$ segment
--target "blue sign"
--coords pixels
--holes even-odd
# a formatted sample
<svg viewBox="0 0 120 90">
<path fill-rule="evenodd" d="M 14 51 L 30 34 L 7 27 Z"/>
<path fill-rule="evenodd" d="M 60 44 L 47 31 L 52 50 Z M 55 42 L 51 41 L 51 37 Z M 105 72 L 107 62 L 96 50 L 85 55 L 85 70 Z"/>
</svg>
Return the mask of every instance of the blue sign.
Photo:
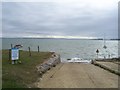
<svg viewBox="0 0 120 90">
<path fill-rule="evenodd" d="M 17 48 L 12 48 L 11 51 L 11 60 L 18 60 L 19 58 L 19 49 Z"/>
</svg>

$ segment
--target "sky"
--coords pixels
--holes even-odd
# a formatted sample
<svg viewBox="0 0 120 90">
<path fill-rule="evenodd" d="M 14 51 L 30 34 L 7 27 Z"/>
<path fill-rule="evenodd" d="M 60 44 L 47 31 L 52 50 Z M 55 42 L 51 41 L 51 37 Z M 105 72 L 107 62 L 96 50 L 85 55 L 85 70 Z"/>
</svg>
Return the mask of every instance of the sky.
<svg viewBox="0 0 120 90">
<path fill-rule="evenodd" d="M 10 2 L 6 1 L 8 0 L 3 0 L 2 5 L 2 34 L 0 34 L 1 37 L 18 37 L 45 38 L 90 38 L 88 39 L 95 38 L 103 38 L 105 34 L 106 38 L 118 38 L 118 0 L 40 0 L 39 2 L 36 0 L 32 0 L 21 2 L 23 1 L 18 0 L 18 2 L 14 0 Z"/>
</svg>

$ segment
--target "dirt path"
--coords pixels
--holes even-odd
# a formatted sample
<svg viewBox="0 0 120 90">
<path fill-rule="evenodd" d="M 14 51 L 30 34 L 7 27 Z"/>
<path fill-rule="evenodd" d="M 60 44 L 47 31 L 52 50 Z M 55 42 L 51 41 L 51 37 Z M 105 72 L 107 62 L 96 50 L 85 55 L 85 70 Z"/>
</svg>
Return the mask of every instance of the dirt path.
<svg viewBox="0 0 120 90">
<path fill-rule="evenodd" d="M 39 81 L 37 85 L 38 85 L 39 88 L 117 88 L 118 86 L 118 76 L 107 71 L 95 66 L 91 64 L 87 64 L 71 63 L 67 63 L 63 64 L 60 64 L 55 67 L 45 74 L 43 76 L 42 80 Z"/>
</svg>

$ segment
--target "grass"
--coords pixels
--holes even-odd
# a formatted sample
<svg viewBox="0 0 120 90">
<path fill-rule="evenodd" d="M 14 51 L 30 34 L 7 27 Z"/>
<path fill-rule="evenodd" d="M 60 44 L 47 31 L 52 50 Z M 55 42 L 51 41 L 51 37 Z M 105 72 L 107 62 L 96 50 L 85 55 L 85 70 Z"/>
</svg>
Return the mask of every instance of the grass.
<svg viewBox="0 0 120 90">
<path fill-rule="evenodd" d="M 20 51 L 20 56 L 19 60 L 22 61 L 22 64 L 14 64 L 13 66 L 9 60 L 9 51 L 7 50 L 3 50 L 2 53 L 2 88 L 28 88 L 28 85 L 30 85 L 35 82 L 36 82 L 36 80 L 40 77 L 36 70 L 36 67 L 35 66 L 42 63 L 43 62 L 49 58 L 52 54 L 51 52 L 31 52 L 31 55 L 33 56 L 29 56 L 29 52 L 27 51 Z"/>
</svg>

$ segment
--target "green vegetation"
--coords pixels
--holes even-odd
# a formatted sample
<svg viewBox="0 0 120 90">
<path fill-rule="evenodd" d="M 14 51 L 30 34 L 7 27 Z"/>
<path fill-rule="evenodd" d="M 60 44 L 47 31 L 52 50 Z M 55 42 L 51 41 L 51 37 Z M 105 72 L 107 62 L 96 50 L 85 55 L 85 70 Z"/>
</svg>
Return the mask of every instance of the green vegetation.
<svg viewBox="0 0 120 90">
<path fill-rule="evenodd" d="M 31 55 L 33 56 L 29 56 L 29 52 L 27 51 L 20 51 L 20 58 L 19 60 L 23 62 L 20 64 L 16 64 L 12 65 L 11 62 L 10 60 L 9 62 L 9 51 L 7 50 L 3 50 L 2 53 L 2 88 L 26 88 L 30 85 L 32 85 L 35 81 L 36 83 L 37 78 L 39 78 L 40 77 L 36 70 L 36 65 L 37 65 L 43 62 L 49 58 L 52 54 L 51 52 L 31 52 Z"/>
</svg>

